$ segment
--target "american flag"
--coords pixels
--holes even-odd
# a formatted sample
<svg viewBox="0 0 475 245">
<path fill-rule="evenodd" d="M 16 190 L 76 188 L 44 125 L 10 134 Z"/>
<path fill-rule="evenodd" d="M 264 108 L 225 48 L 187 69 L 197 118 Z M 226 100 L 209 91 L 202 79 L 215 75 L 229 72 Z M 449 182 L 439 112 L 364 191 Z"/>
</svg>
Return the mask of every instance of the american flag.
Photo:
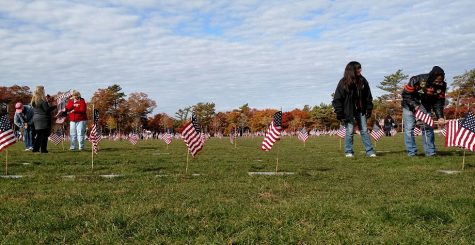
<svg viewBox="0 0 475 245">
<path fill-rule="evenodd" d="M 422 131 L 417 127 L 415 127 L 414 130 L 414 136 L 417 136 L 422 135 Z"/>
<path fill-rule="evenodd" d="M 474 115 L 470 110 L 465 118 L 466 119 L 462 119 L 461 123 L 460 123 L 456 138 L 456 144 L 461 147 L 462 147 L 471 151 L 475 151 L 475 117 Z"/>
<path fill-rule="evenodd" d="M 172 135 L 168 133 L 167 133 L 163 135 L 162 138 L 165 142 L 168 146 L 172 141 Z"/>
<path fill-rule="evenodd" d="M 280 139 L 280 136 L 282 129 L 281 125 L 282 121 L 282 111 L 279 111 L 274 114 L 274 117 L 266 132 L 266 134 L 261 146 L 261 149 L 265 151 L 269 151 L 271 150 L 274 143 L 279 139 Z"/>
<path fill-rule="evenodd" d="M 0 152 L 7 148 L 8 147 L 16 143 L 16 139 L 9 120 L 8 115 L 9 114 L 6 114 L 0 117 Z"/>
<path fill-rule="evenodd" d="M 51 135 L 50 135 L 48 139 L 54 143 L 56 145 L 60 144 L 63 140 L 63 134 L 62 132 L 58 130 L 59 131 L 54 132 L 53 131 Z"/>
<path fill-rule="evenodd" d="M 93 125 L 90 133 L 89 140 L 92 144 L 93 151 L 96 155 L 98 151 L 98 143 L 100 142 L 101 138 L 101 136 L 98 129 L 98 124 L 97 126 L 99 119 L 99 111 L 96 109 L 94 109 L 93 112 Z"/>
<path fill-rule="evenodd" d="M 72 94 L 71 90 L 68 91 L 63 93 L 59 93 L 56 97 L 57 107 L 57 113 L 55 117 L 56 117 L 56 123 L 61 124 L 65 122 L 66 116 L 64 112 L 66 111 L 65 106 L 66 106 L 66 102 L 72 95 Z"/>
<path fill-rule="evenodd" d="M 182 134 L 183 139 L 187 146 L 189 151 L 192 155 L 193 157 L 203 148 L 204 144 L 204 140 L 202 140 L 201 135 L 201 131 L 198 122 L 197 118 L 194 113 L 193 115 L 192 113 L 192 120 L 185 125 Z"/>
<path fill-rule="evenodd" d="M 345 138 L 346 132 L 346 128 L 343 126 L 342 125 L 336 133 L 337 136 L 343 139 Z"/>
<path fill-rule="evenodd" d="M 379 141 L 379 140 L 383 135 L 384 137 L 384 131 L 380 129 L 375 129 L 377 130 L 372 130 L 372 132 L 370 134 L 375 141 Z"/>
<path fill-rule="evenodd" d="M 458 119 L 454 119 L 452 120 L 448 120 L 446 124 L 444 129 L 446 133 L 445 134 L 445 146 L 448 147 L 455 147 L 457 146 L 455 140 L 456 140 L 457 132 L 459 128 L 459 121 Z"/>
<path fill-rule="evenodd" d="M 307 141 L 309 135 L 306 129 L 307 128 L 303 128 L 299 131 L 298 135 L 298 139 L 304 142 L 306 142 L 306 139 Z"/>
<path fill-rule="evenodd" d="M 139 137 L 138 136 L 138 135 L 134 133 L 130 135 L 129 134 L 128 140 L 131 144 L 136 145 L 138 142 Z"/>
<path fill-rule="evenodd" d="M 236 136 L 235 134 L 230 132 L 229 137 L 231 145 L 232 144 L 234 144 Z"/>
<path fill-rule="evenodd" d="M 415 112 L 415 118 L 422 121 L 423 122 L 427 124 L 431 127 L 435 126 L 434 125 L 434 122 L 430 115 L 423 112 L 419 109 L 418 108 Z"/>
</svg>

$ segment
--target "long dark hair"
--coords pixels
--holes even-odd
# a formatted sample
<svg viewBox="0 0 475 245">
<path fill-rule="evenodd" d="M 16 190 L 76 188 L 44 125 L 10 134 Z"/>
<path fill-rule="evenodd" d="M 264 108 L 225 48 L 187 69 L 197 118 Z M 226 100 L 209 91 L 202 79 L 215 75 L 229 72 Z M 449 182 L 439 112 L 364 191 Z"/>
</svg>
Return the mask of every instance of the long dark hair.
<svg viewBox="0 0 475 245">
<path fill-rule="evenodd" d="M 343 86 L 345 90 L 349 90 L 349 88 L 354 84 L 357 88 L 361 87 L 361 83 L 362 83 L 360 78 L 357 74 L 357 69 L 361 69 L 361 65 L 359 62 L 355 61 L 351 61 L 346 65 L 343 78 L 342 77 L 343 82 Z"/>
</svg>

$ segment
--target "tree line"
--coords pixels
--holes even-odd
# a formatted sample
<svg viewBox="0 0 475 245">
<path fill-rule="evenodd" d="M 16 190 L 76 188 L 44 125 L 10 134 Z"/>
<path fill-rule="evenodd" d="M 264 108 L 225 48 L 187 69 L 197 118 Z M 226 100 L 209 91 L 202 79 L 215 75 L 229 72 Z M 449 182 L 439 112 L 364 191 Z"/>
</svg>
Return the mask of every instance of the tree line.
<svg viewBox="0 0 475 245">
<path fill-rule="evenodd" d="M 233 132 L 244 133 L 248 132 L 265 131 L 277 109 L 255 109 L 246 104 L 230 111 L 217 112 L 213 102 L 202 102 L 179 109 L 173 116 L 163 113 L 151 114 L 157 105 L 156 101 L 150 99 L 146 93 L 137 92 L 126 95 L 119 85 L 116 84 L 96 90 L 88 104 L 89 119 L 92 113 L 92 104 L 100 113 L 99 123 L 104 133 L 118 133 L 138 132 L 144 130 L 148 130 L 156 132 L 180 132 L 184 122 L 190 119 L 192 112 L 197 116 L 203 131 L 213 134 L 218 132 L 226 134 Z M 304 127 L 311 129 L 322 129 L 338 128 L 340 123 L 336 118 L 331 103 L 322 103 L 314 106 L 306 105 L 302 108 L 296 108 L 290 111 L 283 112 L 282 121 L 283 128 L 294 132 Z M 385 77 L 377 87 L 387 93 L 374 99 L 374 108 L 372 118 L 368 125 L 371 126 L 389 114 L 398 122 L 401 122 L 401 94 L 403 83 L 408 77 L 401 69 L 396 72 Z M 475 103 L 475 68 L 454 77 L 447 94 L 447 104 L 445 108 L 446 119 L 458 118 L 463 116 Z M 31 89 L 27 86 L 14 85 L 10 87 L 0 87 L 0 103 L 9 107 L 10 116 L 13 116 L 15 102 L 29 103 L 32 95 Z"/>
</svg>

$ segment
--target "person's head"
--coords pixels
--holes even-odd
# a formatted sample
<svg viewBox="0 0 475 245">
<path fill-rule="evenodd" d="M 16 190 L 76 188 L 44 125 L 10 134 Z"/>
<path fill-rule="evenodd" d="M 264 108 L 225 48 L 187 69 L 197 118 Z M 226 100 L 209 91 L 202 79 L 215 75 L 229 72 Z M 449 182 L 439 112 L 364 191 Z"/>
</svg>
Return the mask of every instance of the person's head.
<svg viewBox="0 0 475 245">
<path fill-rule="evenodd" d="M 17 102 L 15 105 L 15 112 L 18 113 L 22 113 L 24 108 L 23 104 L 21 102 Z"/>
<path fill-rule="evenodd" d="M 438 66 L 434 66 L 430 72 L 429 74 L 428 83 L 431 84 L 441 85 L 445 80 L 445 74 L 444 70 L 440 67 Z"/>
<path fill-rule="evenodd" d="M 347 90 L 352 84 L 357 84 L 361 81 L 359 78 L 361 75 L 361 69 L 362 71 L 361 65 L 359 62 L 355 61 L 351 61 L 346 65 L 343 78 L 344 82 L 344 86 Z"/>
<path fill-rule="evenodd" d="M 34 90 L 31 101 L 31 105 L 35 106 L 40 104 L 43 101 L 47 101 L 44 90 L 44 87 L 42 86 L 38 86 L 35 88 L 35 92 Z"/>
<path fill-rule="evenodd" d="M 81 98 L 81 95 L 79 91 L 75 90 L 73 90 L 72 93 L 72 99 L 77 100 Z"/>
</svg>

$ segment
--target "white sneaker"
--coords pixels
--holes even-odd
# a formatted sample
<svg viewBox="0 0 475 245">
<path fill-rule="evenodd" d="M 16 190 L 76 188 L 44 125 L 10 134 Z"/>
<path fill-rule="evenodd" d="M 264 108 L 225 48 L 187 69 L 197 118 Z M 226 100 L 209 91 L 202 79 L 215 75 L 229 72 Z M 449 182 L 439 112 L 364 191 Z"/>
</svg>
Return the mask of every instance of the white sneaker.
<svg viewBox="0 0 475 245">
<path fill-rule="evenodd" d="M 355 156 L 351 153 L 347 153 L 346 152 L 345 157 L 350 158 L 354 157 Z"/>
<path fill-rule="evenodd" d="M 373 158 L 376 157 L 377 157 L 376 154 L 373 153 L 368 156 Z"/>
<path fill-rule="evenodd" d="M 33 149 L 27 148 L 23 151 L 31 151 Z"/>
</svg>

